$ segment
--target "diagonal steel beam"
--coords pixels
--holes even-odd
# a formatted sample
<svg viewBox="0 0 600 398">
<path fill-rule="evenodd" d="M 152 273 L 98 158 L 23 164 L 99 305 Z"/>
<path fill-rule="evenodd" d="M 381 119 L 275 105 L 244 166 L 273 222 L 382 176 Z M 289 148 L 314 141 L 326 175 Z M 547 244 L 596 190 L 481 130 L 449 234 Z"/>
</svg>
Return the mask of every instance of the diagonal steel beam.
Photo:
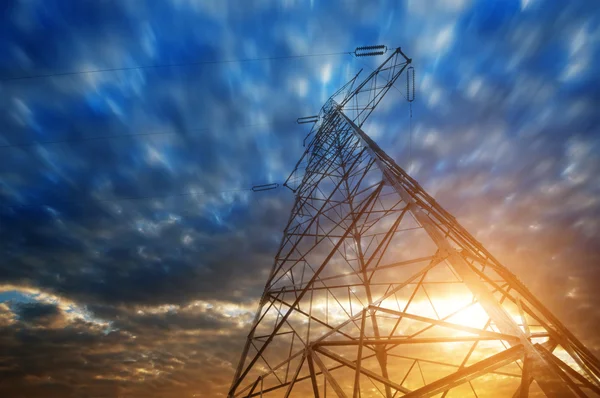
<svg viewBox="0 0 600 398">
<path fill-rule="evenodd" d="M 348 398 L 340 386 L 336 379 L 332 376 L 330 372 L 319 357 L 318 355 L 315 355 L 314 350 L 311 356 L 315 364 L 319 367 L 321 371 L 324 375 L 326 379 L 330 384 L 338 396 L 340 398 Z"/>
<path fill-rule="evenodd" d="M 506 350 L 501 352 L 460 370 L 448 376 L 444 377 L 410 393 L 406 394 L 403 398 L 423 398 L 430 397 L 448 390 L 454 387 L 467 382 L 479 376 L 484 373 L 490 372 L 518 359 L 523 356 L 523 347 L 520 345 L 516 345 Z"/>
<path fill-rule="evenodd" d="M 438 247 L 441 254 L 447 256 L 447 261 L 461 278 L 485 311 L 502 333 L 518 337 L 519 341 L 532 361 L 532 374 L 544 392 L 547 396 L 561 398 L 576 397 L 563 380 L 534 347 L 517 324 L 497 301 L 487 287 L 473 271 L 470 266 L 440 231 L 438 227 L 416 202 L 414 198 L 399 181 L 390 168 L 390 164 L 398 167 L 393 160 L 382 151 L 379 146 L 343 113 L 338 109 L 337 111 L 353 129 L 356 135 L 361 139 L 381 170 L 386 181 L 393 186 L 402 199 L 410 206 L 410 211 L 418 222 L 422 225 L 429 236 Z"/>
<path fill-rule="evenodd" d="M 392 381 L 387 378 L 365 368 L 358 367 L 356 363 L 348 360 L 335 353 L 332 352 L 326 349 L 321 346 L 318 346 L 314 349 L 318 352 L 352 369 L 357 370 L 361 373 L 373 379 L 378 381 L 387 386 L 401 392 L 405 393 L 409 393 L 411 390 L 408 389 L 399 384 Z"/>
</svg>

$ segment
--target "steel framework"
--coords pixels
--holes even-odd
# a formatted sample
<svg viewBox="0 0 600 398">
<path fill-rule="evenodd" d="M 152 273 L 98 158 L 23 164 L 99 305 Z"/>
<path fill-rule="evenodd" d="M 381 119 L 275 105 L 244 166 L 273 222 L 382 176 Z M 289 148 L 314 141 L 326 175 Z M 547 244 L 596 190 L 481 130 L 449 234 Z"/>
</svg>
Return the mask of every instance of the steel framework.
<svg viewBox="0 0 600 398">
<path fill-rule="evenodd" d="M 230 389 L 228 397 L 327 397 L 412 397 L 447 396 L 470 397 L 501 396 L 524 397 L 537 395 L 555 397 L 600 396 L 600 362 L 571 334 L 507 268 L 503 266 L 360 128 L 366 119 L 412 61 L 398 48 L 359 85 L 356 76 L 327 101 L 315 119 L 310 142 L 286 185 L 296 192 L 295 202 Z"/>
</svg>

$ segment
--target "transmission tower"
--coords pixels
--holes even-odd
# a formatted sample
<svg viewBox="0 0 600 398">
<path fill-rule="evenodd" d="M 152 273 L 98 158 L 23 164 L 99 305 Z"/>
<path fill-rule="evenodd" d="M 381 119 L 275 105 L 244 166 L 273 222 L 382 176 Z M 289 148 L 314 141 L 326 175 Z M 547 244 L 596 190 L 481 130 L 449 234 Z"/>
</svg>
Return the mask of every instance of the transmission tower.
<svg viewBox="0 0 600 398">
<path fill-rule="evenodd" d="M 327 101 L 318 115 L 300 120 L 314 122 L 304 154 L 285 185 L 296 193 L 295 202 L 230 389 L 228 397 L 335 397 L 519 397 L 538 396 L 559 397 L 600 396 L 600 363 L 586 347 L 576 339 L 510 271 L 501 264 L 360 128 L 398 78 L 410 68 L 411 60 L 398 48 L 359 85 L 356 76 Z"/>
</svg>

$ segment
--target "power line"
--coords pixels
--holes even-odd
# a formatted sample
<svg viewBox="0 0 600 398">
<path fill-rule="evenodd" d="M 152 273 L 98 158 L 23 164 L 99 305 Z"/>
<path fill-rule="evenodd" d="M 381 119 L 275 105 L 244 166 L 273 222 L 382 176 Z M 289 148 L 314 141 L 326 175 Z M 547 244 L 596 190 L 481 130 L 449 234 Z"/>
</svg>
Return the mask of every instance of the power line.
<svg viewBox="0 0 600 398">
<path fill-rule="evenodd" d="M 32 142 L 28 143 L 16 144 L 12 144 L 0 145 L 0 149 L 8 148 L 25 147 L 40 146 L 56 144 L 71 143 L 77 142 L 98 140 L 120 138 L 138 137 L 143 136 L 166 135 L 170 135 L 177 134 L 174 132 L 156 132 L 152 133 L 142 133 L 124 134 L 104 136 L 84 137 L 74 139 L 70 139 L 50 141 Z M 208 127 L 207 129 L 189 130 L 190 131 L 209 131 Z"/>
<path fill-rule="evenodd" d="M 178 197 L 195 196 L 201 196 L 215 194 L 227 193 L 247 191 L 252 191 L 252 188 L 242 188 L 238 189 L 219 191 L 211 191 L 191 192 L 173 193 L 175 194 L 157 195 L 140 196 L 122 197 L 106 199 L 93 200 L 93 202 L 101 203 L 108 202 L 135 201 L 139 201 L 157 199 L 165 199 Z"/>
<path fill-rule="evenodd" d="M 319 57 L 350 54 L 352 53 L 347 52 L 340 52 L 313 54 L 295 55 L 251 58 L 207 61 L 188 62 L 164 64 L 144 65 L 128 67 L 108 68 L 72 71 L 20 76 L 1 78 L 0 82 L 24 80 L 52 77 L 58 77 L 88 74 L 92 74 L 109 72 L 126 71 L 148 69 L 153 69 L 175 67 L 209 65 L 233 63 L 240 63 L 261 61 L 306 58 L 311 57 Z"/>
<path fill-rule="evenodd" d="M 249 188 L 244 188 L 216 191 L 184 192 L 159 195 L 146 195 L 138 196 L 120 197 L 105 199 L 77 200 L 70 200 L 60 201 L 60 203 L 82 204 L 89 203 L 99 203 L 122 202 L 142 201 L 158 199 L 165 199 L 181 197 L 212 195 L 227 193 L 242 192 L 252 192 L 256 193 L 278 189 L 281 185 L 277 183 L 272 183 L 270 184 L 265 184 L 255 185 Z M 10 208 L 27 207 L 40 207 L 44 206 L 53 207 L 49 204 L 42 203 L 38 204 L 22 204 L 12 205 L 4 203 L 6 204 L 2 205 Z M 272 186 L 272 188 L 266 189 L 255 189 L 256 187 Z"/>
<path fill-rule="evenodd" d="M 27 147 L 48 145 L 70 143 L 99 140 L 138 137 L 152 136 L 161 135 L 174 135 L 180 132 L 168 131 L 156 131 L 154 132 L 143 133 L 121 134 L 100 136 L 88 137 L 82 137 L 70 139 L 47 141 L 42 141 L 25 143 L 15 144 L 8 144 L 0 145 L 0 149 L 20 147 Z M 233 126 L 236 128 L 243 128 L 267 126 L 276 126 L 276 124 L 270 123 L 259 123 L 257 124 L 252 124 Z M 184 133 L 199 132 L 206 132 L 215 128 L 203 128 L 185 130 Z"/>
<path fill-rule="evenodd" d="M 344 55 L 353 55 L 353 52 L 335 52 L 333 53 L 311 54 L 270 57 L 241 59 L 235 60 L 211 61 L 204 61 L 192 63 L 164 64 L 117 68 L 100 69 L 92 70 L 36 75 L 25 76 L 0 79 L 0 82 L 18 80 L 32 79 L 48 77 L 98 73 L 117 71 L 169 67 L 192 65 L 217 64 L 243 62 L 299 58 L 323 56 Z M 69 139 L 11 144 L 4 144 L 0 145 L 0 149 L 49 145 L 90 141 L 107 139 L 139 137 L 161 135 L 174 135 L 178 132 L 161 132 L 139 133 L 125 134 L 102 136 L 84 137 Z M 270 125 L 270 123 L 245 125 L 237 127 L 253 127 Z M 188 130 L 188 132 L 193 132 L 210 131 L 210 127 L 197 129 Z M 393 87 L 404 96 L 404 94 L 393 85 Z M 371 69 L 368 65 L 361 61 L 359 62 Z"/>
</svg>

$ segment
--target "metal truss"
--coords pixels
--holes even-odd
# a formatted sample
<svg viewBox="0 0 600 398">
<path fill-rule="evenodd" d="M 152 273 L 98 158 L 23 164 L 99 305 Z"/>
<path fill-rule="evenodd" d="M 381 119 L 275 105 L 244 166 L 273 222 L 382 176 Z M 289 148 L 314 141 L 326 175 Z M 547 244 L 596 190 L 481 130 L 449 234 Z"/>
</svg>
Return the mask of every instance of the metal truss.
<svg viewBox="0 0 600 398">
<path fill-rule="evenodd" d="M 388 397 L 525 397 L 539 395 L 553 397 L 600 396 L 600 362 L 562 325 L 508 269 L 501 264 L 361 130 L 362 125 L 410 61 L 398 48 L 380 67 L 355 88 L 356 77 L 327 101 L 319 114 L 311 142 L 286 185 L 296 192 L 296 199 L 229 392 L 228 397 Z"/>
</svg>

